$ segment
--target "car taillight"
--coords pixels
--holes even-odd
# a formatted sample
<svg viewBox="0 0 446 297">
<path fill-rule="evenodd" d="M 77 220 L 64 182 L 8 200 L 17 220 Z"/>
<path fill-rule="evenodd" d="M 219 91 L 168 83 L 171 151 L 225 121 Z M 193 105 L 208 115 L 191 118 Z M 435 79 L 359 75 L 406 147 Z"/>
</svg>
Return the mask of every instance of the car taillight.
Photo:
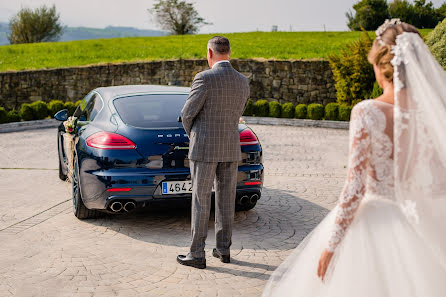
<svg viewBox="0 0 446 297">
<path fill-rule="evenodd" d="M 110 188 L 105 191 L 109 192 L 127 192 L 131 190 L 131 188 Z"/>
<path fill-rule="evenodd" d="M 259 181 L 255 181 L 253 182 L 246 182 L 243 184 L 248 185 L 259 185 L 263 183 Z"/>
<path fill-rule="evenodd" d="M 131 141 L 125 137 L 121 135 L 113 133 L 107 132 L 98 132 L 88 137 L 86 141 L 87 146 L 99 149 L 135 149 L 136 145 Z"/>
<path fill-rule="evenodd" d="M 254 145 L 259 144 L 258 140 L 254 133 L 249 129 L 244 129 L 240 134 L 240 143 L 242 146 L 247 145 Z"/>
</svg>

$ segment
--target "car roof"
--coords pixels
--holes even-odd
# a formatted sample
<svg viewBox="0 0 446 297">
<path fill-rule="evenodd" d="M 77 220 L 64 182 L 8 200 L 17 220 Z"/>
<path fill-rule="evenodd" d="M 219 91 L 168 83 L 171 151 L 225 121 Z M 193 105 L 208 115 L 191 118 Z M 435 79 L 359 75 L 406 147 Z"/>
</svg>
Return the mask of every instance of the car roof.
<svg viewBox="0 0 446 297">
<path fill-rule="evenodd" d="M 167 93 L 167 94 L 171 93 L 175 94 L 176 93 L 182 93 L 186 94 L 190 92 L 190 88 L 186 87 L 171 86 L 159 85 L 124 85 L 120 86 L 102 87 L 93 90 L 100 94 L 104 100 L 108 100 L 112 98 L 131 95 L 147 94 L 152 93 Z"/>
</svg>

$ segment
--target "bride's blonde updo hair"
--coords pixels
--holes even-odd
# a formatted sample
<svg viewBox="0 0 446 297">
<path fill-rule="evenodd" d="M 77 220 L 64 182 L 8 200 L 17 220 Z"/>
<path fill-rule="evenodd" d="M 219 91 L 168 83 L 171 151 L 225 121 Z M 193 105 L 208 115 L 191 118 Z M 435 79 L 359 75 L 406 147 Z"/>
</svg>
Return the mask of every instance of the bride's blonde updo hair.
<svg viewBox="0 0 446 297">
<path fill-rule="evenodd" d="M 391 25 L 384 30 L 374 41 L 371 49 L 368 55 L 368 61 L 372 64 L 377 65 L 384 77 L 387 81 L 392 82 L 394 69 L 391 61 L 395 55 L 391 53 L 392 46 L 396 44 L 396 37 L 404 32 L 409 32 L 416 33 L 421 36 L 418 30 L 412 25 L 402 22 L 395 25 Z"/>
</svg>

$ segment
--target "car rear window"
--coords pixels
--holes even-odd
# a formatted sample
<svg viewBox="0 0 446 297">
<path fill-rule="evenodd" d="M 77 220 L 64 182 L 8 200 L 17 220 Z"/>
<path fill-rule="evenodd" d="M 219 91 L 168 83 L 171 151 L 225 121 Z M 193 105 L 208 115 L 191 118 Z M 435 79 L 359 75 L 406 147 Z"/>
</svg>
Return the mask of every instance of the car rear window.
<svg viewBox="0 0 446 297">
<path fill-rule="evenodd" d="M 124 123 L 139 128 L 171 128 L 182 127 L 182 123 L 178 122 L 178 118 L 181 114 L 181 111 L 188 96 L 187 94 L 154 94 L 150 95 L 138 95 L 116 98 L 113 103 L 120 117 Z"/>
</svg>

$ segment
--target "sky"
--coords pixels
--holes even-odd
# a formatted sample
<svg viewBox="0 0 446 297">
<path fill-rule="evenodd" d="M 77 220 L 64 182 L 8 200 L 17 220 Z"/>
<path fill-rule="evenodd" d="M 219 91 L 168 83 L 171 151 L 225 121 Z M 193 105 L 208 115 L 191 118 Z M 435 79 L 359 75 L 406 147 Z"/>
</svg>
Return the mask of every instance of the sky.
<svg viewBox="0 0 446 297">
<path fill-rule="evenodd" d="M 202 27 L 199 33 L 214 33 L 219 32 L 223 33 L 257 31 L 270 31 L 273 25 L 277 25 L 280 31 L 343 31 L 347 30 L 345 14 L 357 0 L 224 0 L 193 0 L 195 7 L 203 18 L 213 24 Z M 36 8 L 44 4 L 49 5 L 55 4 L 62 23 L 67 26 L 74 27 L 82 26 L 86 27 L 103 28 L 107 26 L 128 26 L 143 29 L 159 29 L 147 11 L 157 1 L 153 0 L 0 0 L 0 22 L 7 22 L 22 7 Z M 432 0 L 435 7 L 439 7 L 445 0 Z"/>
</svg>

